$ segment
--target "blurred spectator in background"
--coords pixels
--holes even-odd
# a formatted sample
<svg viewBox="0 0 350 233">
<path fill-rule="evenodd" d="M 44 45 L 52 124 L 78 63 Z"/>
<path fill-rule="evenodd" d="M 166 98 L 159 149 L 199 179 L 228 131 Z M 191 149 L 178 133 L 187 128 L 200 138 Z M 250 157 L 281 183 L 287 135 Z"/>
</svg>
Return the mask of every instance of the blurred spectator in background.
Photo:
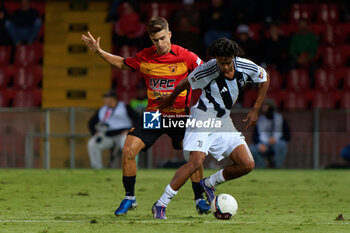
<svg viewBox="0 0 350 233">
<path fill-rule="evenodd" d="M 129 106 L 124 103 L 125 102 L 118 101 L 117 96 L 115 91 L 111 90 L 103 95 L 104 106 L 101 107 L 92 117 L 89 122 L 89 127 L 90 131 L 93 136 L 89 139 L 88 144 L 88 152 L 90 160 L 91 167 L 95 169 L 102 169 L 103 167 L 102 155 L 101 151 L 107 149 L 111 149 L 114 147 L 115 151 L 122 150 L 123 148 L 126 137 L 128 130 L 132 128 L 139 119 L 138 114 Z"/>
<path fill-rule="evenodd" d="M 253 13 L 257 21 L 264 21 L 269 23 L 273 21 L 288 21 L 290 15 L 289 11 L 292 3 L 298 1 L 292 0 L 294 1 L 269 0 L 266 0 L 262 1 L 257 1 L 255 10 Z M 248 5 L 246 4 L 241 4 L 244 5 Z"/>
<path fill-rule="evenodd" d="M 5 26 L 12 39 L 12 41 L 15 45 L 19 45 L 21 43 L 25 43 L 30 44 L 34 42 L 37 37 L 42 24 L 42 21 L 39 15 L 38 11 L 30 7 L 30 0 L 20 0 L 20 9 L 14 11 L 12 15 L 10 15 L 10 19 L 5 21 Z"/>
<path fill-rule="evenodd" d="M 201 15 L 201 24 L 202 22 L 201 30 L 204 34 L 204 42 L 205 48 L 208 48 L 211 43 L 216 39 L 221 37 L 225 37 L 231 39 L 232 37 L 231 33 L 232 19 L 231 21 L 232 15 L 228 8 L 225 4 L 224 0 L 211 0 L 211 3 L 206 11 L 203 12 L 203 15 Z"/>
<path fill-rule="evenodd" d="M 237 25 L 245 23 L 249 23 L 256 22 L 258 14 L 261 13 L 259 8 L 258 10 L 257 6 L 258 8 L 258 0 L 245 0 L 244 2 L 238 1 L 228 1 L 230 11 L 234 18 L 233 19 L 231 23 L 235 23 L 234 27 L 235 29 Z M 264 2 L 265 4 L 265 1 L 261 1 Z"/>
<path fill-rule="evenodd" d="M 140 48 L 144 46 L 144 40 L 146 29 L 145 23 L 141 21 L 140 13 L 137 11 L 138 7 L 134 1 L 124 1 L 118 9 L 119 15 L 118 13 L 119 18 L 114 25 L 114 29 L 116 44 L 122 47 L 123 45 L 134 46 Z"/>
<path fill-rule="evenodd" d="M 175 44 L 178 44 L 198 54 L 201 52 L 201 43 L 197 42 L 201 40 L 199 26 L 200 16 L 199 11 L 194 7 L 195 0 L 183 0 L 183 4 L 181 8 L 175 11 L 172 17 L 172 25 L 174 25 L 172 40 Z"/>
<path fill-rule="evenodd" d="M 253 138 L 253 142 L 254 144 L 249 147 L 253 155 L 255 162 L 257 168 L 264 168 L 268 167 L 273 168 L 282 168 L 287 154 L 288 146 L 287 144 L 290 139 L 290 132 L 289 127 L 287 122 L 281 114 L 276 111 L 276 107 L 274 101 L 270 99 L 265 99 L 264 103 L 262 107 L 262 114 L 260 114 L 256 125 L 254 129 Z"/>
<path fill-rule="evenodd" d="M 238 43 L 243 50 L 244 54 L 244 57 L 255 61 L 258 63 L 260 61 L 259 56 L 259 51 L 257 50 L 258 48 L 256 42 L 255 42 L 251 39 L 249 35 L 250 31 L 249 26 L 245 24 L 239 24 L 236 30 L 236 37 L 235 41 Z"/>
<path fill-rule="evenodd" d="M 113 21 L 117 21 L 118 17 L 118 8 L 121 3 L 124 0 L 111 0 L 110 6 L 109 8 L 107 17 L 106 21 L 109 22 Z"/>
<path fill-rule="evenodd" d="M 10 44 L 11 41 L 7 31 L 5 27 L 5 22 L 8 18 L 7 10 L 6 9 L 3 1 L 0 1 L 0 35 L 0 45 L 6 45 Z"/>
<path fill-rule="evenodd" d="M 346 160 L 348 166 L 350 166 L 350 144 L 348 145 L 344 148 L 342 149 L 341 153 L 341 157 Z"/>
<path fill-rule="evenodd" d="M 148 103 L 147 88 L 142 81 L 137 87 L 137 89 L 136 98 L 132 99 L 129 104 L 130 104 L 131 108 L 136 111 L 139 115 L 143 115 L 142 114 L 146 108 Z"/>
<path fill-rule="evenodd" d="M 347 0 L 342 0 L 338 1 L 340 2 L 341 15 L 340 18 L 341 16 L 341 21 L 346 22 L 350 22 L 350 2 Z"/>
<path fill-rule="evenodd" d="M 288 60 L 289 56 L 288 46 L 289 44 L 287 39 L 280 34 L 277 24 L 273 23 L 270 24 L 263 40 L 261 44 L 262 44 L 263 53 L 261 57 L 261 62 L 266 64 L 262 66 L 272 65 L 275 68 L 281 73 L 287 72 L 289 68 Z"/>
<path fill-rule="evenodd" d="M 311 83 L 313 85 L 315 69 L 316 69 L 316 57 L 318 46 L 318 40 L 316 35 L 309 30 L 307 20 L 303 19 L 299 19 L 299 28 L 295 35 L 292 36 L 290 46 L 290 52 L 292 59 L 292 68 L 304 68 L 308 69 Z"/>
</svg>

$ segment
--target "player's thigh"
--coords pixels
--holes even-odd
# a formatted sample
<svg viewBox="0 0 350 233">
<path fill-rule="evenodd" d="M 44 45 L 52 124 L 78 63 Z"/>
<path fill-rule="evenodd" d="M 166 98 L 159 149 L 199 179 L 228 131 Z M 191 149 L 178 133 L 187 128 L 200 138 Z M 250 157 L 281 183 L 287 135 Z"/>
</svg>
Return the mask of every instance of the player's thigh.
<svg viewBox="0 0 350 233">
<path fill-rule="evenodd" d="M 203 152 L 205 155 L 208 154 L 209 149 L 215 138 L 209 138 L 209 133 L 207 132 L 194 132 L 186 131 L 185 137 L 183 141 L 183 152 L 184 158 L 187 162 L 188 161 L 190 156 L 190 153 L 194 151 Z"/>
<path fill-rule="evenodd" d="M 123 154 L 125 153 L 134 155 L 136 156 L 145 146 L 144 142 L 138 137 L 132 135 L 128 135 L 125 140 L 125 141 L 123 149 Z"/>
<path fill-rule="evenodd" d="M 206 155 L 207 154 L 201 151 L 191 151 L 190 154 L 189 158 L 188 163 L 196 169 L 200 168 L 203 165 Z"/>
<path fill-rule="evenodd" d="M 254 160 L 252 155 L 247 144 L 244 142 L 236 147 L 230 154 L 229 156 L 230 158 L 235 164 L 240 165 L 250 165 L 254 164 Z"/>
<path fill-rule="evenodd" d="M 141 140 L 144 146 L 141 148 L 144 152 L 145 151 L 152 146 L 157 139 L 164 133 L 162 130 L 158 129 L 144 129 L 140 121 L 135 127 L 135 128 L 129 131 L 128 136 L 132 136 L 136 137 Z M 127 146 L 126 141 L 124 147 Z"/>
</svg>

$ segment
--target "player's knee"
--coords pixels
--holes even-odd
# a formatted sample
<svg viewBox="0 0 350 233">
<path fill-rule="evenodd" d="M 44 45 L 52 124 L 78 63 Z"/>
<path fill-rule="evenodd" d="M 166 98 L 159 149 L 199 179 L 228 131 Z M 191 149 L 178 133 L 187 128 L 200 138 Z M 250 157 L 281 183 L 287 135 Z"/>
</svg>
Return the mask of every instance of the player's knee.
<svg viewBox="0 0 350 233">
<path fill-rule="evenodd" d="M 243 164 L 243 169 L 245 174 L 246 174 L 250 172 L 254 169 L 255 165 L 255 164 L 254 160 L 249 160 L 249 161 Z"/>
<path fill-rule="evenodd" d="M 194 172 L 198 170 L 202 165 L 204 161 L 205 157 L 206 156 L 201 153 L 191 153 L 190 156 L 188 163 L 190 167 L 192 172 Z"/>
<path fill-rule="evenodd" d="M 136 155 L 134 152 L 134 151 L 130 146 L 126 145 L 124 145 L 123 152 L 122 151 L 123 160 L 134 159 Z"/>
</svg>

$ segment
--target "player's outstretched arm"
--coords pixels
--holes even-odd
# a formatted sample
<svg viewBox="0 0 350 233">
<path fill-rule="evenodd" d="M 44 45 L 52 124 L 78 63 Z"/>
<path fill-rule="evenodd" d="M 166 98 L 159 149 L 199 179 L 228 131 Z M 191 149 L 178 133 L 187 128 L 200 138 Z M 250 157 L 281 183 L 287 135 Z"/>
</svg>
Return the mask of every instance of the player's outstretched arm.
<svg viewBox="0 0 350 233">
<path fill-rule="evenodd" d="M 124 58 L 116 55 L 113 55 L 105 51 L 100 48 L 100 37 L 99 37 L 96 39 L 92 36 L 90 32 L 87 32 L 87 35 L 82 34 L 82 39 L 86 45 L 90 48 L 91 51 L 98 55 L 110 64 L 114 66 L 119 69 L 125 70 L 126 69 L 130 69 L 129 67 L 124 64 Z"/>
<path fill-rule="evenodd" d="M 189 88 L 190 86 L 190 84 L 187 78 L 186 78 L 180 82 L 176 87 L 172 93 L 171 95 L 164 96 L 157 98 L 157 101 L 162 102 L 159 106 L 159 109 L 163 109 L 172 105 L 178 95 L 183 91 Z"/>
<path fill-rule="evenodd" d="M 256 123 L 258 119 L 258 114 L 265 97 L 267 92 L 270 80 L 270 78 L 268 74 L 267 73 L 267 78 L 266 82 L 263 82 L 259 84 L 258 91 L 258 95 L 254 105 L 247 115 L 243 122 L 247 122 L 245 129 L 247 129 L 251 126 L 254 126 Z"/>
</svg>

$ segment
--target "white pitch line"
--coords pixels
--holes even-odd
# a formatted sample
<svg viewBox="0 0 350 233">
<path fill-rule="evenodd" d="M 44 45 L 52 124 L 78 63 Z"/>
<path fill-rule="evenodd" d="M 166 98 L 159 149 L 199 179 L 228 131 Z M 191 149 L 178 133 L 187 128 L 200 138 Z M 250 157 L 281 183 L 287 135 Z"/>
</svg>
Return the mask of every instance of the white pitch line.
<svg viewBox="0 0 350 233">
<path fill-rule="evenodd" d="M 165 224 L 193 223 L 208 224 L 233 224 L 237 225 L 248 224 L 262 224 L 259 222 L 252 221 L 244 222 L 238 222 L 233 220 L 225 221 L 204 221 L 182 220 L 177 221 L 175 220 L 163 220 L 165 221 L 157 220 L 125 220 L 105 221 L 101 221 L 97 220 L 97 223 L 132 223 L 147 224 L 151 224 L 163 222 Z M 34 219 L 30 220 L 22 219 L 0 219 L 0 222 L 26 223 L 90 223 L 91 220 L 61 220 L 41 219 Z M 349 225 L 350 222 L 329 222 L 315 223 L 311 222 L 301 223 L 290 223 L 292 222 L 285 223 L 269 222 L 269 224 L 277 225 L 278 224 L 301 225 L 314 225 L 312 224 L 321 225 Z"/>
</svg>

